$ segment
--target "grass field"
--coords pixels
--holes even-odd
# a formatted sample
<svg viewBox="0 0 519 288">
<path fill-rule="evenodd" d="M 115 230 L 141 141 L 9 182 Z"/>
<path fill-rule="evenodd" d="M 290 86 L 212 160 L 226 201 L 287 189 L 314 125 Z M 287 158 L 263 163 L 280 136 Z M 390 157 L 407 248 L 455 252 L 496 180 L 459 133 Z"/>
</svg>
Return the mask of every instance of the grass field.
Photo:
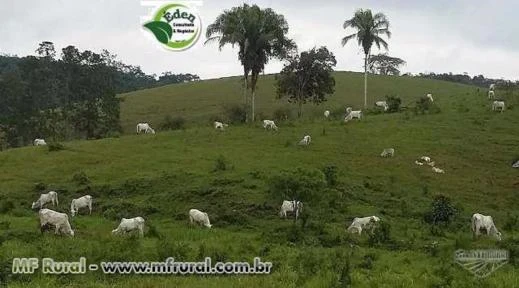
<svg viewBox="0 0 519 288">
<path fill-rule="evenodd" d="M 258 123 L 231 126 L 225 131 L 216 131 L 209 125 L 212 117 L 221 114 L 222 105 L 242 101 L 239 77 L 168 86 L 125 94 L 122 106 L 122 124 L 125 131 L 132 134 L 136 122 L 147 121 L 156 126 L 166 114 L 184 116 L 188 121 L 187 130 L 163 132 L 152 135 L 124 135 L 119 138 L 64 143 L 66 150 L 50 152 L 44 147 L 28 147 L 3 151 L 0 156 L 0 283 L 13 287 L 351 287 L 399 287 L 519 287 L 519 215 L 518 208 L 519 169 L 512 169 L 510 164 L 519 154 L 519 120 L 519 95 L 504 95 L 511 107 L 504 113 L 492 113 L 485 92 L 474 87 L 444 82 L 400 77 L 370 77 L 370 95 L 398 94 L 410 107 L 419 95 L 431 91 L 441 112 L 437 114 L 416 115 L 410 111 L 383 115 L 368 115 L 361 121 L 344 124 L 338 118 L 328 121 L 321 118 L 322 110 L 342 111 L 346 103 L 360 108 L 362 89 L 361 74 L 337 73 L 337 93 L 322 106 L 305 106 L 305 118 L 278 123 L 279 132 L 266 132 Z M 104 275 L 98 271 L 80 275 L 11 275 L 12 257 L 49 257 L 64 261 L 77 261 L 82 255 L 91 263 L 106 261 L 162 261 L 171 255 L 178 261 L 201 261 L 206 256 L 225 261 L 250 261 L 257 256 L 274 263 L 272 275 L 208 276 Z M 296 223 L 278 218 L 278 212 L 281 198 L 271 194 L 269 182 L 282 171 L 295 169 L 320 170 L 329 165 L 337 166 L 338 185 L 324 187 L 315 201 L 305 202 L 304 219 Z M 90 193 L 95 200 L 92 216 L 81 215 L 70 220 L 76 234 L 73 239 L 46 234 L 40 235 L 36 212 L 29 209 L 43 187 L 58 191 L 60 202 L 58 211 L 67 212 L 71 199 Z M 478 279 L 453 262 L 455 249 L 496 248 L 508 249 L 512 255 L 509 263 L 487 278 Z M 345 229 L 353 217 L 377 215 L 390 225 L 390 241 L 371 244 L 367 235 L 349 235 Z M 447 195 L 461 211 L 451 224 L 433 233 L 422 217 L 430 208 L 433 197 L 439 194 Z M 474 212 L 492 215 L 504 238 L 500 243 L 489 237 L 472 240 L 469 223 Z M 147 232 L 143 240 L 132 237 L 113 237 L 110 231 L 116 227 L 121 217 L 139 216 L 146 218 Z M 268 117 L 278 107 L 286 105 L 274 98 L 273 75 L 260 79 L 258 112 Z M 188 225 L 187 212 L 192 207 L 208 212 L 213 228 L 209 230 Z M 446 174 L 434 174 L 429 167 L 416 166 L 413 160 L 422 155 L 429 155 Z M 396 149 L 395 158 L 380 158 L 379 153 L 388 146 Z M 306 133 L 312 136 L 312 144 L 305 148 L 295 145 Z M 223 159 L 227 169 L 214 171 L 218 159 Z"/>
</svg>

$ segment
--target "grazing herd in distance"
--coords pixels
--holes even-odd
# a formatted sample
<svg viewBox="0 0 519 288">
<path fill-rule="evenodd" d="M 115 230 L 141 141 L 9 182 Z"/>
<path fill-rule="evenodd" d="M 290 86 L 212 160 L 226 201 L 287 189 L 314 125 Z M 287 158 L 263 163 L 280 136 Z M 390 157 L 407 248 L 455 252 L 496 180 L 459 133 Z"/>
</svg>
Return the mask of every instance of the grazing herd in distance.
<svg viewBox="0 0 519 288">
<path fill-rule="evenodd" d="M 44 205 L 50 203 L 54 206 L 59 205 L 57 192 L 52 191 L 40 195 L 39 199 L 31 204 L 32 209 L 39 208 L 40 227 L 42 232 L 52 226 L 54 226 L 55 234 L 62 234 L 74 236 L 74 233 L 69 222 L 67 214 L 58 212 L 45 208 Z M 482 229 L 485 230 L 486 234 L 495 236 L 499 240 L 501 240 L 501 234 L 495 226 L 492 217 L 476 213 L 472 216 L 471 223 L 471 229 L 475 238 L 480 235 Z M 120 223 L 116 229 L 112 230 L 112 234 L 125 234 L 136 230 L 141 237 L 144 235 L 144 228 L 145 220 L 141 216 L 132 218 L 122 218 Z M 356 217 L 353 219 L 351 224 L 347 229 L 348 232 L 361 235 L 363 230 L 373 231 L 380 220 L 378 216 L 369 216 L 360 218 Z M 284 200 L 281 206 L 279 213 L 280 217 L 287 218 L 287 213 L 292 213 L 297 221 L 303 210 L 303 202 L 295 200 Z M 89 194 L 76 199 L 72 199 L 70 209 L 71 216 L 75 216 L 80 209 L 89 208 L 89 216 L 92 211 L 92 198 Z M 190 224 L 198 224 L 207 228 L 212 227 L 207 213 L 196 209 L 192 209 L 188 212 Z M 414 162 L 420 166 L 430 166 L 434 172 L 444 174 L 444 170 L 435 166 L 435 162 L 428 156 L 422 156 Z M 354 119 L 362 120 L 362 110 L 353 111 L 351 107 L 347 107 L 344 122 Z M 155 134 L 155 130 L 147 123 L 138 123 L 136 127 L 136 133 Z M 263 128 L 266 130 L 278 131 L 278 127 L 273 120 L 263 120 Z M 380 155 L 384 158 L 394 157 L 395 152 L 395 148 L 385 148 Z M 492 105 L 492 111 L 499 109 L 504 112 L 505 107 L 503 101 L 494 101 Z M 298 145 L 307 146 L 311 144 L 311 135 L 305 135 L 298 143 Z M 215 120 L 214 125 L 215 130 L 224 130 L 229 125 Z M 386 101 L 376 101 L 375 106 L 382 108 L 387 111 L 389 107 Z M 495 91 L 495 84 L 489 86 L 488 99 L 494 99 Z M 46 145 L 45 139 L 34 139 L 34 146 Z M 433 95 L 429 93 L 425 95 L 429 101 L 434 102 Z M 326 110 L 324 114 L 325 119 L 330 117 L 330 111 Z M 519 160 L 516 164 L 519 169 Z"/>
</svg>

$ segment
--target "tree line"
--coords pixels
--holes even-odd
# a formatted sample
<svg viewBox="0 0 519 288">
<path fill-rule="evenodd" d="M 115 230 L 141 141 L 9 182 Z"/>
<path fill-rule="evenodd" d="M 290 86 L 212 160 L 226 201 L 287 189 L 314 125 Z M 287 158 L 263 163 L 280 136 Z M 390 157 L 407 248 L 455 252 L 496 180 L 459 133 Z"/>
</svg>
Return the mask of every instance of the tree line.
<svg viewBox="0 0 519 288">
<path fill-rule="evenodd" d="M 109 136 L 121 132 L 119 121 L 120 104 L 116 94 L 124 92 L 167 84 L 200 80 L 197 75 L 164 73 L 157 79 L 155 75 L 147 75 L 137 66 L 127 65 L 117 60 L 115 56 L 104 49 L 100 54 L 88 50 L 82 51 L 73 46 L 68 46 L 62 49 L 59 58 L 52 42 L 45 41 L 39 44 L 35 56 L 18 57 L 12 56 L 0 56 L 0 145 L 2 149 L 30 144 L 36 138 L 44 138 L 50 141 L 60 141 L 74 139 L 95 139 Z"/>
</svg>

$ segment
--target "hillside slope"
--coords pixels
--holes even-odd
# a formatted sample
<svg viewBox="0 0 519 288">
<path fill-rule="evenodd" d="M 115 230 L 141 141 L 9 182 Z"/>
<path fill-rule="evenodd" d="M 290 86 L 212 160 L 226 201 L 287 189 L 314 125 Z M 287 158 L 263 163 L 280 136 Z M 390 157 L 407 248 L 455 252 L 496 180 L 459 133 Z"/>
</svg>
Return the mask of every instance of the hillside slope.
<svg viewBox="0 0 519 288">
<path fill-rule="evenodd" d="M 374 91 L 386 91 L 386 87 L 392 87 L 408 101 L 430 88 L 441 113 L 428 115 L 416 115 L 410 112 L 380 115 L 367 115 L 363 120 L 345 124 L 337 119 L 328 121 L 319 117 L 280 122 L 278 132 L 267 132 L 259 125 L 232 125 L 225 131 L 216 131 L 207 124 L 206 116 L 219 111 L 220 104 L 208 95 L 239 95 L 239 84 L 234 85 L 235 78 L 169 86 L 125 95 L 123 111 L 129 133 L 140 112 L 147 119 L 157 119 L 172 111 L 182 111 L 193 123 L 185 130 L 98 140 L 68 142 L 64 151 L 49 152 L 46 147 L 27 147 L 0 152 L 0 284 L 7 282 L 10 287 L 82 287 L 85 282 L 91 287 L 338 287 L 340 281 L 349 281 L 355 287 L 515 287 L 519 281 L 518 267 L 519 235 L 518 207 L 519 169 L 510 168 L 511 161 L 519 155 L 519 109 L 512 108 L 502 113 L 491 112 L 485 95 L 472 87 L 428 80 L 380 77 L 372 81 Z M 76 261 L 83 255 L 90 264 L 105 261 L 162 261 L 170 255 L 178 261 L 201 261 L 208 255 L 215 261 L 251 261 L 256 255 L 274 263 L 273 275 L 208 276 L 104 275 L 99 272 L 88 272 L 83 275 L 10 275 L 12 257 L 49 257 L 65 261 Z M 331 165 L 337 167 L 338 185 L 325 187 L 315 199 L 305 202 L 304 220 L 297 221 L 280 219 L 278 213 L 282 197 L 271 192 L 271 179 L 283 171 L 299 168 L 314 171 Z M 72 239 L 41 233 L 37 227 L 37 213 L 28 208 L 37 199 L 43 187 L 58 191 L 60 203 L 56 210 L 68 213 L 70 200 L 88 193 L 95 198 L 93 216 L 83 215 L 70 219 L 77 235 Z M 454 250 L 499 248 L 511 251 L 510 262 L 486 279 L 477 279 L 453 262 Z M 353 217 L 377 215 L 389 226 L 388 240 L 372 243 L 367 235 L 349 235 L 345 229 Z M 440 194 L 448 196 L 459 211 L 450 225 L 434 229 L 423 221 L 434 196 Z M 505 239 L 499 243 L 488 237 L 473 241 L 470 229 L 470 216 L 476 212 L 491 215 Z M 121 217 L 143 216 L 146 220 L 147 232 L 143 239 L 111 236 Z M 193 207 L 209 213 L 213 227 L 209 230 L 188 225 L 187 213 Z M 361 89 L 339 83 L 337 97 L 324 105 L 340 106 Z M 429 155 L 446 174 L 436 174 L 429 168 L 416 166 L 413 160 L 423 155 Z M 311 146 L 303 148 L 295 144 L 305 133 L 312 136 Z M 395 158 L 380 158 L 379 153 L 386 147 L 396 148 Z M 277 105 L 263 97 L 260 107 L 266 110 Z M 359 76 L 344 72 L 345 79 Z M 506 102 L 518 103 L 517 95 Z M 266 85 L 273 80 L 268 78 L 260 81 Z M 355 101 L 361 102 L 360 92 Z"/>
<path fill-rule="evenodd" d="M 166 115 L 185 117 L 189 121 L 204 125 L 212 122 L 216 116 L 220 115 L 225 105 L 243 103 L 242 82 L 240 77 L 227 78 L 208 80 L 199 82 L 170 85 L 152 89 L 148 89 L 122 94 L 121 121 L 125 133 L 134 133 L 136 123 L 143 122 L 149 122 L 156 128 Z M 472 95 L 478 89 L 474 87 L 448 82 L 417 78 L 369 75 L 368 102 L 371 107 L 376 100 L 384 100 L 385 95 L 397 95 L 402 98 L 404 105 L 412 104 L 419 97 L 429 92 L 445 105 L 451 105 L 457 95 Z M 330 96 L 328 101 L 318 106 L 311 104 L 304 105 L 304 115 L 321 116 L 324 110 L 338 110 L 343 111 L 345 106 L 349 105 L 355 108 L 361 108 L 364 102 L 363 97 L 363 74 L 351 72 L 335 72 L 336 92 Z M 275 75 L 269 75 L 259 78 L 256 107 L 259 118 L 265 117 L 270 118 L 274 110 L 283 106 L 296 109 L 295 105 L 287 104 L 286 99 L 278 100 L 275 94 Z"/>
</svg>

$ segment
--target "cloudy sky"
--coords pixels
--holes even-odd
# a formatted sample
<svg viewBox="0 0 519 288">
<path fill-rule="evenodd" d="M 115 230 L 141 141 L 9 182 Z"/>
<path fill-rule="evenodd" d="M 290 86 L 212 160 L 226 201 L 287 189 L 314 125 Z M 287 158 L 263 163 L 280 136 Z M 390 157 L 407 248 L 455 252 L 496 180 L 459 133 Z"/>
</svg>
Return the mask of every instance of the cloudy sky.
<svg viewBox="0 0 519 288">
<path fill-rule="evenodd" d="M 346 47 L 341 46 L 341 38 L 352 31 L 342 30 L 344 20 L 351 17 L 357 8 L 366 8 L 385 13 L 389 18 L 393 35 L 389 42 L 389 54 L 407 60 L 407 65 L 402 72 L 445 72 L 483 74 L 488 77 L 519 80 L 519 39 L 516 35 L 517 31 L 516 13 L 519 9 L 519 0 L 476 0 L 363 0 L 330 0 L 324 1 L 292 0 L 246 0 L 245 3 L 255 3 L 262 7 L 270 7 L 287 18 L 290 28 L 289 36 L 295 40 L 301 51 L 317 46 L 327 46 L 336 56 L 338 62 L 335 70 L 362 71 L 362 52 L 355 42 L 348 43 Z M 142 5 L 140 0 L 3 0 L 0 4 L 0 54 L 33 55 L 38 43 L 45 40 L 54 42 L 57 50 L 69 45 L 96 51 L 106 48 L 127 64 L 138 65 L 147 73 L 159 74 L 164 71 L 199 74 L 204 79 L 241 74 L 241 68 L 237 60 L 237 51 L 229 47 L 220 51 L 215 44 L 203 45 L 205 30 L 198 44 L 185 52 L 173 52 L 162 49 L 148 36 L 149 32 L 141 28 L 141 18 L 150 14 L 150 8 Z M 239 5 L 245 1 L 221 0 L 205 0 L 198 9 L 204 27 L 211 23 L 222 10 Z M 267 73 L 278 72 L 283 64 L 273 60 L 266 68 Z"/>
</svg>

